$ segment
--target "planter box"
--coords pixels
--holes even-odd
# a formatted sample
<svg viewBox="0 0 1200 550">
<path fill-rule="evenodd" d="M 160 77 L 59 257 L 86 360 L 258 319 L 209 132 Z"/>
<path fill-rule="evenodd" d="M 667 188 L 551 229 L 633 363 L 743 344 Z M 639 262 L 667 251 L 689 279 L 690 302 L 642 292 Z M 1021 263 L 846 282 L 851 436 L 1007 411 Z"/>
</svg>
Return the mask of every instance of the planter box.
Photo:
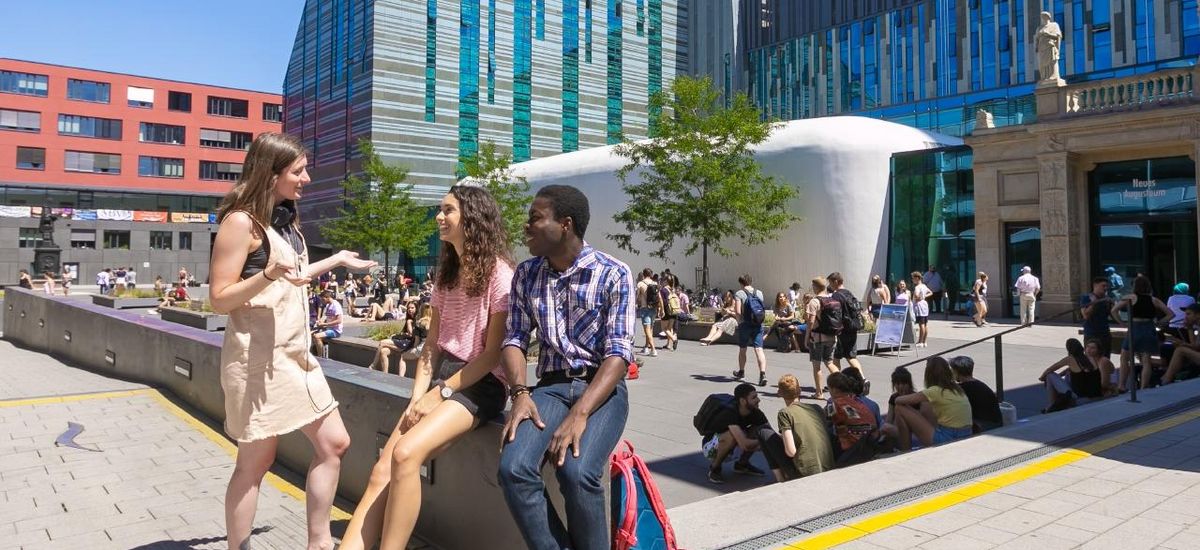
<svg viewBox="0 0 1200 550">
<path fill-rule="evenodd" d="M 122 298 L 93 294 L 92 299 L 93 304 L 116 309 L 151 308 L 157 307 L 160 299 L 155 297 L 147 298 Z"/>
<path fill-rule="evenodd" d="M 227 316 L 213 313 L 193 311 L 186 309 L 171 307 L 165 307 L 160 309 L 160 315 L 163 320 L 209 331 L 216 331 L 225 329 L 227 321 Z"/>
<path fill-rule="evenodd" d="M 874 332 L 858 332 L 856 342 L 856 351 L 860 353 L 868 353 L 871 351 L 874 340 L 875 334 Z"/>
</svg>

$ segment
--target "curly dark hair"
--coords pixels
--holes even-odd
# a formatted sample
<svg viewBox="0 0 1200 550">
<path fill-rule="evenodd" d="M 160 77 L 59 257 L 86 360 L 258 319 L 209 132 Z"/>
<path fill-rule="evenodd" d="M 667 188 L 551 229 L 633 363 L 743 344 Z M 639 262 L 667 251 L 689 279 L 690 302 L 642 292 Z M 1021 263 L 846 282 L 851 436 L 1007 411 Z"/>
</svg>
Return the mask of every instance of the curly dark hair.
<svg viewBox="0 0 1200 550">
<path fill-rule="evenodd" d="M 443 243 L 439 257 L 436 284 L 440 291 L 453 290 L 462 282 L 467 295 L 474 297 L 483 295 L 498 259 L 513 265 L 507 239 L 507 234 L 498 204 L 491 194 L 483 187 L 455 185 L 448 192 L 458 200 L 460 207 L 460 221 L 464 234 L 464 249 L 461 253 L 448 243 Z"/>
</svg>

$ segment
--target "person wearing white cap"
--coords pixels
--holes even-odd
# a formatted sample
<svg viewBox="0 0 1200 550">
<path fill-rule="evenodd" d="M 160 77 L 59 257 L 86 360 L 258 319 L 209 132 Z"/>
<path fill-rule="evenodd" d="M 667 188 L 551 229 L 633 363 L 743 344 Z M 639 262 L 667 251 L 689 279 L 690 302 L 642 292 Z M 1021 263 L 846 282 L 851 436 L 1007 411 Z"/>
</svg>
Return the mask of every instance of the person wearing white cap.
<svg viewBox="0 0 1200 550">
<path fill-rule="evenodd" d="M 1017 280 L 1015 285 L 1019 298 L 1019 302 L 1020 320 L 1021 324 L 1030 324 L 1034 322 L 1035 314 L 1036 295 L 1041 289 L 1040 282 L 1038 278 L 1032 275 L 1030 266 L 1024 266 L 1022 269 L 1022 274 Z"/>
</svg>

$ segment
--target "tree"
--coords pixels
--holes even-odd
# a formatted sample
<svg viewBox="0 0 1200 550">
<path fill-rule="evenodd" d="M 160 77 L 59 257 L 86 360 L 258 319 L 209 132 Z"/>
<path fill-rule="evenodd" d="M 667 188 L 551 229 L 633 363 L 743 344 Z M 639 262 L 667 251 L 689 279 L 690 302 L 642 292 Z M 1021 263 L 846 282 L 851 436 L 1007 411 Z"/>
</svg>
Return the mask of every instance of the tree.
<svg viewBox="0 0 1200 550">
<path fill-rule="evenodd" d="M 788 211 L 788 203 L 797 193 L 794 188 L 763 174 L 751 151 L 751 147 L 768 139 L 774 124 L 762 121 L 759 112 L 744 94 L 737 94 L 726 107 L 709 79 L 681 77 L 674 80 L 669 94 L 660 91 L 651 98 L 651 105 L 660 108 L 655 139 L 636 142 L 627 141 L 617 145 L 614 152 L 630 161 L 617 172 L 630 205 L 613 217 L 624 226 L 626 232 L 607 235 L 623 250 L 640 253 L 631 240 L 636 233 L 657 247 L 648 254 L 664 260 L 676 241 L 683 241 L 686 256 L 702 251 L 703 287 L 708 288 L 708 250 L 726 257 L 738 254 L 733 242 L 745 246 L 759 244 L 775 238 L 799 218 Z M 640 181 L 631 182 L 627 178 L 639 168 Z"/>
<path fill-rule="evenodd" d="M 507 232 L 509 245 L 514 246 L 523 240 L 524 226 L 532 198 L 529 194 L 530 186 L 525 177 L 514 175 L 511 154 L 497 154 L 495 144 L 491 142 L 486 141 L 481 143 L 478 151 L 474 156 L 463 158 L 462 181 L 471 180 L 479 183 L 489 191 L 498 202 Z"/>
<path fill-rule="evenodd" d="M 349 175 L 342 183 L 348 207 L 338 209 L 339 217 L 321 225 L 320 230 L 323 237 L 337 247 L 364 251 L 369 254 L 378 250 L 384 254 L 384 279 L 389 279 L 390 253 L 394 251 L 407 253 L 410 257 L 428 255 L 428 239 L 435 231 L 435 222 L 429 207 L 418 203 L 411 195 L 412 185 L 403 183 L 409 174 L 405 167 L 386 165 L 374 150 L 372 143 L 364 139 L 359 141 L 359 149 L 363 158 L 363 171 L 361 175 Z"/>
</svg>

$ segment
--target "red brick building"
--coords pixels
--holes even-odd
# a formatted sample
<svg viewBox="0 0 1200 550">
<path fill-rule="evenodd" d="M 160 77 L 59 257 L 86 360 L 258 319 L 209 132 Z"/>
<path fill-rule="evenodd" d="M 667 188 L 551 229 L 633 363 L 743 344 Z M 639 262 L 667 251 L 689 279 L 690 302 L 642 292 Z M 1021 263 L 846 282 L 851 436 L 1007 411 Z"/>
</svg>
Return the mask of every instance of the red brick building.
<svg viewBox="0 0 1200 550">
<path fill-rule="evenodd" d="M 133 265 L 139 269 L 141 282 L 150 282 L 157 273 L 167 278 L 184 265 L 202 281 L 207 275 L 208 251 L 215 228 L 206 218 L 240 174 L 246 147 L 260 132 L 281 131 L 282 103 L 280 95 L 162 79 L 0 58 L 0 283 L 15 281 L 18 269 L 29 267 L 39 236 L 36 230 L 41 207 L 50 206 L 61 219 L 56 225 L 55 242 L 64 249 L 63 263 L 79 267 L 80 282 L 91 283 L 91 274 L 104 267 Z"/>
</svg>

